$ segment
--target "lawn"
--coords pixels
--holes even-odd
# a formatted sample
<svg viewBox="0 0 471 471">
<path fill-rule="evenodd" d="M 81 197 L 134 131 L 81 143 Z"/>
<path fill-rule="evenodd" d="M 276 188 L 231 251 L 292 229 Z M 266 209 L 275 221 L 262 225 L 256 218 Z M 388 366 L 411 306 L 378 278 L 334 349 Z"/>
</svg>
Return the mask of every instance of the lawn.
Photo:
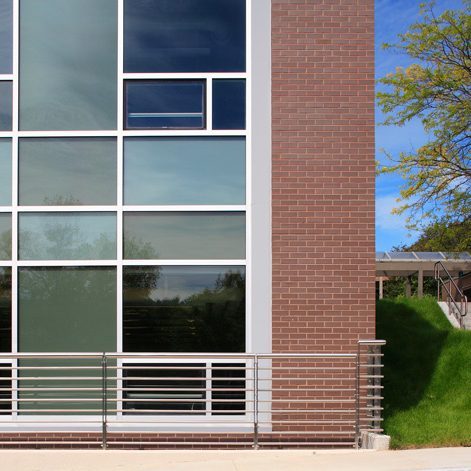
<svg viewBox="0 0 471 471">
<path fill-rule="evenodd" d="M 377 303 L 377 337 L 388 341 L 384 351 L 384 432 L 392 437 L 391 444 L 393 448 L 402 448 L 431 446 L 471 446 L 471 331 L 461 331 L 453 328 L 448 322 L 433 298 L 415 299 L 399 298 L 395 300 L 382 300 Z"/>
</svg>

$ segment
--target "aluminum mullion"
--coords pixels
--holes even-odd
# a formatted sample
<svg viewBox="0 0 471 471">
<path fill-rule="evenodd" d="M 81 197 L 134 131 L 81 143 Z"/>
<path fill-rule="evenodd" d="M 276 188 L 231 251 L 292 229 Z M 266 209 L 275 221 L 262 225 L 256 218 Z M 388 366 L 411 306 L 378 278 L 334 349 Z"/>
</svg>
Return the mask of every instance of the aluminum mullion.
<svg viewBox="0 0 471 471">
<path fill-rule="evenodd" d="M 247 79 L 248 73 L 225 72 L 215 73 L 175 73 L 169 72 L 167 73 L 123 73 L 123 80 L 170 80 L 193 79 L 191 80 L 200 79 L 204 80 L 211 79 Z"/>
</svg>

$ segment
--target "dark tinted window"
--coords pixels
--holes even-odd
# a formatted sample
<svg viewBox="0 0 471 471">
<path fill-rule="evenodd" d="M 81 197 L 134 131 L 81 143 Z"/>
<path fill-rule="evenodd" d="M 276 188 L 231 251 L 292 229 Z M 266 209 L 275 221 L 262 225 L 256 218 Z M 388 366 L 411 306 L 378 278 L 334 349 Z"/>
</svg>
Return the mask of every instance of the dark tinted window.
<svg viewBox="0 0 471 471">
<path fill-rule="evenodd" d="M 245 271 L 243 267 L 187 266 L 124 267 L 124 340 L 124 351 L 132 352 L 245 352 Z"/>
<path fill-rule="evenodd" d="M 193 81 L 189 80 L 169 81 L 163 80 L 159 81 L 126 81 L 126 117 L 125 127 L 129 129 L 170 129 L 174 128 L 193 129 L 201 129 L 205 127 L 205 81 Z"/>
<path fill-rule="evenodd" d="M 7 81 L 5 82 L 0 82 L 0 131 L 12 131 L 12 82 Z"/>
<path fill-rule="evenodd" d="M 216 363 L 212 365 L 212 407 L 213 415 L 239 415 L 245 413 L 245 389 L 246 385 L 245 380 L 245 364 Z"/>
<path fill-rule="evenodd" d="M 0 0 L 0 74 L 12 74 L 12 49 L 13 51 L 12 42 L 13 37 L 12 34 L 12 29 L 13 25 L 12 18 L 13 3 L 12 0 Z"/>
<path fill-rule="evenodd" d="M 246 125 L 246 91 L 245 80 L 213 80 L 213 129 L 245 129 Z"/>
<path fill-rule="evenodd" d="M 12 409 L 12 405 L 11 398 L 12 400 L 12 395 L 11 391 L 7 391 L 4 389 L 10 389 L 12 386 L 12 374 L 11 365 L 4 363 L 0 363 L 0 415 L 7 415 L 11 414 Z"/>
<path fill-rule="evenodd" d="M 0 352 L 7 352 L 11 351 L 11 268 L 0 267 Z"/>
<path fill-rule="evenodd" d="M 246 22 L 245 0 L 125 0 L 124 38 L 124 67 L 126 72 L 245 72 Z"/>
<path fill-rule="evenodd" d="M 206 395 L 205 391 L 206 385 L 204 364 L 135 364 L 125 365 L 123 372 L 124 382 L 123 408 L 128 412 L 124 414 L 132 414 L 147 413 L 155 411 L 161 414 L 167 414 L 176 415 L 183 412 L 197 415 L 206 409 Z"/>
</svg>

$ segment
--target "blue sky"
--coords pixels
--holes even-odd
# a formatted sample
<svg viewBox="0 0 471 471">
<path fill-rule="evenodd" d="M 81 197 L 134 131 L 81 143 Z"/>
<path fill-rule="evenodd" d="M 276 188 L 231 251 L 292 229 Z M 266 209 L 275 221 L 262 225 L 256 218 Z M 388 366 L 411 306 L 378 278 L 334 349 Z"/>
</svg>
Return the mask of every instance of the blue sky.
<svg viewBox="0 0 471 471">
<path fill-rule="evenodd" d="M 416 22 L 419 18 L 419 6 L 424 0 L 376 0 L 376 77 L 379 78 L 392 71 L 399 66 L 408 66 L 411 62 L 409 58 L 389 51 L 384 51 L 381 46 L 385 42 L 395 42 L 398 33 L 405 32 L 410 24 Z M 376 250 L 388 250 L 395 246 L 412 243 L 417 237 L 418 233 L 410 233 L 405 227 L 406 215 L 392 215 L 390 210 L 397 205 L 397 200 L 402 182 L 400 177 L 392 175 L 378 177 L 376 184 Z M 385 149 L 393 155 L 397 155 L 402 150 L 408 150 L 421 145 L 427 139 L 420 122 L 413 122 L 403 128 L 378 126 L 376 130 L 376 159 L 382 162 L 388 162 L 381 149 Z M 443 10 L 463 8 L 461 0 L 437 0 L 435 10 L 439 15 Z M 381 122 L 383 118 L 381 113 L 377 108 L 376 113 L 376 122 Z"/>
</svg>

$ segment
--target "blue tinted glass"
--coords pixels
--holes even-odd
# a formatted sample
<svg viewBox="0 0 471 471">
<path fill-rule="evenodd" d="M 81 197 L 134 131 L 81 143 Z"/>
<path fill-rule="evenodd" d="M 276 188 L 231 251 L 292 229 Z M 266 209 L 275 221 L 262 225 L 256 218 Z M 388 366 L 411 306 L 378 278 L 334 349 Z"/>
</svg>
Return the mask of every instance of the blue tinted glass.
<svg viewBox="0 0 471 471">
<path fill-rule="evenodd" d="M 0 82 L 0 131 L 12 131 L 12 82 Z"/>
<path fill-rule="evenodd" d="M 13 50 L 12 41 L 13 38 L 12 33 L 12 28 L 13 24 L 12 19 L 12 0 L 0 0 L 0 74 L 12 74 L 12 48 Z"/>
<path fill-rule="evenodd" d="M 245 0 L 125 0 L 124 38 L 124 67 L 126 72 L 245 72 L 246 23 Z"/>
<path fill-rule="evenodd" d="M 126 81 L 126 129 L 170 129 L 174 128 L 195 129 L 201 129 L 205 127 L 204 103 L 205 99 L 205 81 L 192 81 L 188 80 L 170 81 Z"/>
<path fill-rule="evenodd" d="M 158 137 L 154 138 L 130 138 L 124 141 L 124 194 L 125 204 L 132 205 L 189 205 L 226 204 L 230 205 L 245 204 L 245 138 L 241 137 Z"/>
<path fill-rule="evenodd" d="M 245 129 L 246 125 L 246 91 L 245 80 L 213 80 L 213 129 Z"/>
<path fill-rule="evenodd" d="M 7 206 L 11 204 L 11 187 L 12 165 L 12 159 L 11 155 L 12 145 L 10 139 L 0 139 L 0 206 Z"/>
</svg>

